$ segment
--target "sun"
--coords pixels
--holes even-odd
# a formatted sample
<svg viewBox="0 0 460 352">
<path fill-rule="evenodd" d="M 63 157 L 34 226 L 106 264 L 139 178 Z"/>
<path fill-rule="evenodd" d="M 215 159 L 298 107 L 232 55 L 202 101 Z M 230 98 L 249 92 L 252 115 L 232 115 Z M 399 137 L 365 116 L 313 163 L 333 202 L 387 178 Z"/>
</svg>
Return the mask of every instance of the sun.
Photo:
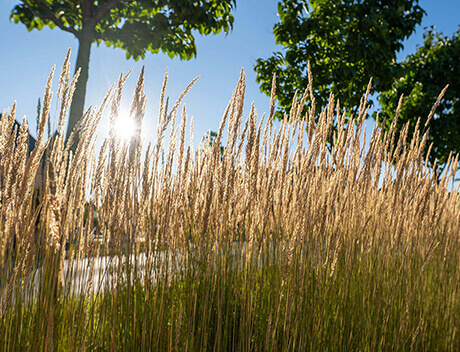
<svg viewBox="0 0 460 352">
<path fill-rule="evenodd" d="M 116 134 L 119 138 L 127 140 L 133 137 L 135 132 L 135 125 L 134 120 L 128 115 L 130 114 L 122 114 L 120 115 L 119 115 L 115 123 L 114 129 Z"/>
</svg>

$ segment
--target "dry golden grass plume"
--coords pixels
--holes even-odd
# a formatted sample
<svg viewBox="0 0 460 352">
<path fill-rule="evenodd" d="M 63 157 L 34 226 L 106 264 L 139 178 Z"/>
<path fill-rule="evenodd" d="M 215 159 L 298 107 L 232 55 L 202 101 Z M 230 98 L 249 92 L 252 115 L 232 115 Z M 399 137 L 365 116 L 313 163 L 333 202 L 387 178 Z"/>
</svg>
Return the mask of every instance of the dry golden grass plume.
<svg viewBox="0 0 460 352">
<path fill-rule="evenodd" d="M 457 258 L 460 241 L 460 188 L 453 188 L 460 156 L 452 154 L 440 179 L 436 168 L 427 168 L 427 126 L 407 144 L 407 124 L 396 141 L 396 119 L 387 133 L 377 127 L 368 136 L 362 131 L 369 108 L 367 101 L 371 82 L 355 116 L 349 116 L 332 95 L 326 109 L 316 112 L 311 71 L 307 91 L 295 96 L 290 114 L 278 125 L 274 123 L 276 80 L 274 76 L 268 116 L 260 116 L 253 103 L 246 119 L 243 113 L 246 80 L 243 70 L 221 120 L 215 140 L 204 139 L 196 150 L 193 145 L 193 120 L 189 118 L 183 100 L 198 78 L 192 81 L 171 107 L 166 95 L 168 70 L 161 89 L 158 124 L 154 141 L 143 142 L 141 134 L 147 99 L 144 90 L 145 71 L 140 72 L 129 113 L 137 128 L 132 138 L 124 141 L 116 134 L 115 127 L 122 103 L 123 86 L 129 75 L 121 74 L 116 85 L 107 94 L 100 107 L 88 109 L 66 143 L 65 122 L 78 74 L 71 77 L 68 53 L 59 78 L 56 134 L 46 139 L 45 133 L 51 109 L 53 68 L 47 82 L 37 125 L 37 142 L 32 152 L 28 153 L 28 124 L 25 117 L 18 131 L 14 126 L 16 104 L 0 118 L 0 311 L 5 322 L 0 324 L 0 341 L 5 342 L 30 330 L 40 348 L 60 350 L 69 340 L 80 346 L 121 346 L 132 337 L 139 348 L 147 350 L 168 341 L 169 350 L 224 348 L 230 340 L 236 350 L 250 350 L 256 340 L 260 349 L 275 350 L 293 345 L 280 343 L 288 335 L 300 350 L 308 344 L 302 339 L 304 326 L 311 326 L 313 336 L 322 323 L 309 324 L 301 309 L 329 304 L 317 297 L 342 297 L 334 302 L 338 308 L 345 296 L 354 292 L 347 283 L 361 276 L 372 281 L 372 288 L 364 281 L 363 301 L 370 299 L 382 280 L 389 280 L 384 299 L 404 301 L 409 313 L 401 313 L 398 334 L 415 345 L 429 335 L 422 320 L 415 320 L 412 308 L 423 290 L 436 290 L 420 279 L 433 272 L 430 264 L 442 254 L 441 268 L 448 268 L 449 258 Z M 105 110 L 110 122 L 108 134 L 99 151 L 95 146 Z M 349 329 L 331 314 L 330 326 Z M 119 325 L 133 334 L 119 341 Z M 25 310 L 21 323 L 14 320 L 15 309 Z M 392 287 L 406 290 L 405 279 L 412 283 L 401 298 Z M 453 319 L 456 311 L 445 309 L 442 319 Z M 200 334 L 211 326 L 217 338 Z M 69 334 L 63 324 L 66 318 L 73 327 Z M 394 260 L 396 271 L 386 271 L 390 264 Z M 374 269 L 382 271 L 382 279 L 374 275 Z M 451 334 L 451 346 L 459 341 Z"/>
</svg>

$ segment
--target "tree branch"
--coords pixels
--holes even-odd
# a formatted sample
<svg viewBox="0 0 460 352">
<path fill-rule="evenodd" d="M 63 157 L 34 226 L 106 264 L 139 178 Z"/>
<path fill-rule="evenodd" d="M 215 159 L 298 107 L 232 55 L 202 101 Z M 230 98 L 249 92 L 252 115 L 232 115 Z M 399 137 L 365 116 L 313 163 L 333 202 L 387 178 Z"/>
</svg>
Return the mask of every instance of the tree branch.
<svg viewBox="0 0 460 352">
<path fill-rule="evenodd" d="M 61 20 L 57 18 L 53 12 L 45 5 L 40 1 L 35 0 L 29 1 L 34 4 L 47 13 L 45 14 L 40 14 L 35 11 L 33 5 L 32 5 L 26 0 L 22 0 L 22 1 L 36 17 L 43 18 L 50 20 L 52 22 L 62 30 L 73 34 L 78 37 L 78 31 L 74 29 L 76 28 L 70 27 L 66 27 Z"/>
<path fill-rule="evenodd" d="M 118 5 L 120 0 L 110 0 L 104 5 L 98 8 L 98 10 L 95 15 L 94 20 L 96 24 L 107 14 L 114 8 Z"/>
</svg>

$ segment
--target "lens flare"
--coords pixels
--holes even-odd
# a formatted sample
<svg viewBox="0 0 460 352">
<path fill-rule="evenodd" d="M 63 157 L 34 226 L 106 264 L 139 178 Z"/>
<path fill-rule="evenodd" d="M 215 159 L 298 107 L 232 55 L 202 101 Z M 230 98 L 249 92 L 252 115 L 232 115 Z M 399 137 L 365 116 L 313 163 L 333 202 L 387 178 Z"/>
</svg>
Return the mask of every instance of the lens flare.
<svg viewBox="0 0 460 352">
<path fill-rule="evenodd" d="M 119 116 L 118 117 L 114 127 L 115 128 L 115 132 L 118 137 L 126 140 L 131 138 L 134 136 L 135 130 L 135 123 L 133 119 L 127 114 L 123 114 Z"/>
</svg>

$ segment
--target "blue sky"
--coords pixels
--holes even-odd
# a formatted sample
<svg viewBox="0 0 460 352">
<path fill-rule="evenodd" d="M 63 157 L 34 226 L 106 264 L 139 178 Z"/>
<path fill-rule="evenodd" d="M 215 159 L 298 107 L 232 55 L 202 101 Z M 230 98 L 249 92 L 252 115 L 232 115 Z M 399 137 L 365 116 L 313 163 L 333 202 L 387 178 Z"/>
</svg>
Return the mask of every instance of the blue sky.
<svg viewBox="0 0 460 352">
<path fill-rule="evenodd" d="M 209 130 L 217 130 L 220 120 L 237 82 L 241 68 L 245 70 L 247 83 L 245 110 L 247 116 L 252 100 L 260 115 L 269 110 L 269 98 L 261 93 L 255 79 L 253 68 L 257 58 L 266 58 L 281 47 L 276 46 L 272 29 L 277 20 L 277 0 L 238 0 L 233 31 L 227 36 L 223 33 L 214 36 L 196 37 L 197 57 L 189 61 L 171 59 L 165 54 L 147 55 L 143 61 L 126 60 L 124 50 L 93 45 L 91 54 L 86 106 L 99 105 L 108 89 L 117 79 L 120 73 L 133 69 L 133 74 L 125 85 L 124 104 L 128 109 L 137 78 L 142 66 L 146 69 L 145 84 L 148 101 L 143 134 L 147 139 L 155 134 L 159 95 L 165 70 L 169 66 L 169 80 L 167 94 L 174 101 L 189 82 L 197 76 L 201 76 L 185 100 L 188 115 L 194 117 L 195 144 Z M 68 48 L 72 49 L 71 62 L 75 63 L 78 44 L 72 35 L 57 29 L 27 32 L 25 25 L 12 23 L 8 17 L 17 0 L 1 0 L 0 5 L 0 43 L 2 50 L 0 57 L 0 111 L 4 110 L 17 101 L 17 119 L 27 116 L 32 134 L 34 135 L 37 100 L 43 96 L 45 83 L 53 65 L 60 69 Z M 427 14 L 413 36 L 406 42 L 404 51 L 398 55 L 400 59 L 415 51 L 417 44 L 422 44 L 423 27 L 435 25 L 438 30 L 449 36 L 456 31 L 460 22 L 460 0 L 420 0 L 420 4 Z M 106 118 L 102 123 L 101 137 L 103 137 L 108 123 Z M 371 128 L 374 122 L 370 121 L 366 124 Z M 57 90 L 57 77 L 53 86 Z"/>
</svg>

